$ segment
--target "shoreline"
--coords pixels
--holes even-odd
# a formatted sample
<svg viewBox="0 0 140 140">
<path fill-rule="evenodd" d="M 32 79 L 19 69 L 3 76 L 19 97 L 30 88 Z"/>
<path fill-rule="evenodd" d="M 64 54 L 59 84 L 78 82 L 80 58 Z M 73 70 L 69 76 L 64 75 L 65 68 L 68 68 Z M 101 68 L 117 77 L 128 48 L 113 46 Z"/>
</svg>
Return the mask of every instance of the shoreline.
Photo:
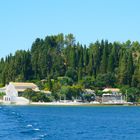
<svg viewBox="0 0 140 140">
<path fill-rule="evenodd" d="M 7 105 L 11 106 L 9 105 L 22 106 L 140 106 L 140 104 L 134 104 L 127 102 L 129 103 L 106 103 L 92 102 L 31 102 L 28 104 L 23 104 L 9 103 L 6 104 L 5 102 L 4 104 L 2 100 L 0 100 L 0 105 Z"/>
<path fill-rule="evenodd" d="M 109 104 L 95 103 L 54 103 L 50 102 L 49 104 L 49 102 L 45 103 L 37 102 L 33 102 L 28 105 L 32 105 L 35 106 L 33 105 L 37 106 L 35 105 L 42 106 L 135 106 L 137 105 L 123 104 Z"/>
</svg>

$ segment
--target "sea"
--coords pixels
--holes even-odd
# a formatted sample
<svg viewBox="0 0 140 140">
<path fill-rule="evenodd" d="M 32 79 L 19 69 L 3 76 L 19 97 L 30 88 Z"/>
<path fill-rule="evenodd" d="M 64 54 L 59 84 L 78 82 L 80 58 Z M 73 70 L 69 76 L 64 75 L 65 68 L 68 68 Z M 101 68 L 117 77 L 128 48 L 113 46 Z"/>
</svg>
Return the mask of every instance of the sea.
<svg viewBox="0 0 140 140">
<path fill-rule="evenodd" d="M 131 106 L 72 106 L 0 106 L 0 140 L 140 140 L 140 107 Z"/>
</svg>

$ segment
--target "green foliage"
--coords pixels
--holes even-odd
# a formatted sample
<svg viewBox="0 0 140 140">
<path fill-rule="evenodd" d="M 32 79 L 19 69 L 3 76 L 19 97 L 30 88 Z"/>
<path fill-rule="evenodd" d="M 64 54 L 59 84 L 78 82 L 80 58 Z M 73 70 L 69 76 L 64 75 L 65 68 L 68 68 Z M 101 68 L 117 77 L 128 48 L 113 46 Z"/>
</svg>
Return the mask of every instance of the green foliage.
<svg viewBox="0 0 140 140">
<path fill-rule="evenodd" d="M 43 82 L 39 81 L 37 81 L 36 84 L 40 90 L 44 90 L 45 88 L 45 84 Z"/>
<path fill-rule="evenodd" d="M 127 97 L 128 95 L 128 101 L 133 102 L 139 102 L 140 100 L 140 90 L 136 88 L 129 88 L 127 92 L 128 93 Z"/>
<path fill-rule="evenodd" d="M 83 96 L 83 100 L 86 101 L 90 102 L 95 100 L 95 95 L 93 94 L 84 94 Z"/>
<path fill-rule="evenodd" d="M 49 90 L 52 90 L 52 82 L 50 77 L 48 77 L 48 86 Z"/>
<path fill-rule="evenodd" d="M 80 81 L 78 82 L 85 88 L 92 88 L 90 89 L 94 88 L 95 80 L 96 79 L 92 76 L 93 77 L 89 76 L 84 76 L 86 77 L 82 77 L 84 78 Z"/>
<path fill-rule="evenodd" d="M 106 73 L 107 71 L 107 62 L 108 64 L 107 60 L 108 54 L 107 48 L 108 50 L 108 43 L 106 40 L 105 46 L 103 42 L 102 46 L 103 44 L 102 48 L 103 46 L 103 52 L 101 60 L 100 71 L 102 74 Z"/>
<path fill-rule="evenodd" d="M 81 94 L 82 90 L 80 86 L 62 86 L 60 90 L 60 95 L 61 95 L 67 99 L 69 100 L 73 100 L 76 99 L 81 96 Z"/>
<path fill-rule="evenodd" d="M 59 81 L 61 85 L 72 85 L 73 84 L 73 80 L 69 77 L 65 76 L 63 77 L 58 77 L 58 81 Z"/>
<path fill-rule="evenodd" d="M 0 88 L 4 87 L 3 86 L 3 84 L 0 84 Z"/>
<path fill-rule="evenodd" d="M 3 97 L 5 94 L 6 93 L 0 92 L 0 99 L 3 99 Z"/>
<path fill-rule="evenodd" d="M 113 87 L 115 83 L 116 79 L 114 75 L 115 74 L 109 73 L 105 73 L 107 74 L 99 74 L 96 79 L 95 82 L 95 86 L 98 87 Z"/>
<path fill-rule="evenodd" d="M 137 64 L 135 68 L 134 73 L 132 77 L 132 85 L 133 87 L 137 87 L 140 88 L 140 56 L 137 63 Z"/>
<path fill-rule="evenodd" d="M 125 86 L 121 88 L 122 93 L 126 96 L 127 100 L 127 101 L 134 102 L 140 102 L 140 89 L 133 87 L 131 87 Z"/>
<path fill-rule="evenodd" d="M 121 93 L 122 91 L 123 95 L 125 95 L 127 101 L 132 102 L 139 102 L 140 104 L 140 89 L 138 88 L 126 86 L 122 86 L 121 89 Z"/>
<path fill-rule="evenodd" d="M 94 93 L 96 93 L 96 96 L 98 96 L 102 97 L 103 91 L 102 90 L 98 90 Z"/>
<path fill-rule="evenodd" d="M 72 68 L 68 68 L 68 70 L 66 72 L 66 76 L 69 77 L 75 82 L 78 80 L 78 76 L 77 71 Z"/>
<path fill-rule="evenodd" d="M 24 97 L 30 100 L 30 101 L 37 102 L 49 102 L 53 101 L 53 97 L 49 95 L 44 94 L 46 93 L 36 92 L 32 91 L 34 90 L 28 89 L 27 90 L 26 89 L 22 95 Z"/>
<path fill-rule="evenodd" d="M 83 46 L 79 43 L 77 43 L 73 34 L 64 35 L 62 34 L 47 36 L 43 39 L 37 38 L 33 43 L 31 49 L 27 51 L 23 50 L 19 50 L 13 55 L 9 55 L 5 58 L 1 58 L 0 63 L 0 83 L 4 85 L 11 81 L 39 81 L 45 79 L 48 81 L 44 84 L 38 82 L 40 89 L 46 89 L 54 91 L 59 91 L 62 85 L 68 85 L 72 86 L 79 83 L 85 88 L 89 88 L 102 87 L 108 86 L 112 87 L 116 85 L 127 85 L 131 87 L 135 87 L 140 88 L 140 46 L 139 42 L 134 42 L 128 41 L 124 43 L 114 42 L 110 44 L 107 40 L 97 41 L 92 43 L 88 46 Z M 65 77 L 62 79 L 58 81 L 58 77 Z M 53 83 L 52 79 L 56 80 Z"/>
</svg>

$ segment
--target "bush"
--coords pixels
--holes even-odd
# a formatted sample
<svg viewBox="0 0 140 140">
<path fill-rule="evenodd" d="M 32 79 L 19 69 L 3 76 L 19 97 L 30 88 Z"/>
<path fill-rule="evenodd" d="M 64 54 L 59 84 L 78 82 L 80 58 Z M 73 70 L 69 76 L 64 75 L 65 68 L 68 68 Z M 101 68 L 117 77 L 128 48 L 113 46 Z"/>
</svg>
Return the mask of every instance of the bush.
<svg viewBox="0 0 140 140">
<path fill-rule="evenodd" d="M 0 99 L 2 99 L 5 94 L 6 93 L 0 92 Z"/>
<path fill-rule="evenodd" d="M 28 89 L 24 91 L 23 96 L 24 97 L 34 102 L 40 102 L 38 101 L 43 102 L 49 102 L 53 101 L 53 97 L 50 95 L 48 95 L 44 93 L 38 92 L 36 92 L 32 91 L 34 90 Z"/>
<path fill-rule="evenodd" d="M 113 87 L 115 83 L 116 79 L 114 75 L 115 74 L 109 73 L 105 74 L 99 74 L 96 79 L 95 84 L 96 87 L 105 87 L 109 86 Z"/>
<path fill-rule="evenodd" d="M 93 94 L 84 94 L 83 96 L 83 100 L 85 100 L 89 102 L 96 100 L 95 99 L 95 95 Z"/>
<path fill-rule="evenodd" d="M 60 90 L 60 94 L 64 97 L 65 96 L 67 100 L 72 100 L 77 98 L 81 96 L 81 91 L 82 91 L 80 86 L 62 86 Z"/>
</svg>

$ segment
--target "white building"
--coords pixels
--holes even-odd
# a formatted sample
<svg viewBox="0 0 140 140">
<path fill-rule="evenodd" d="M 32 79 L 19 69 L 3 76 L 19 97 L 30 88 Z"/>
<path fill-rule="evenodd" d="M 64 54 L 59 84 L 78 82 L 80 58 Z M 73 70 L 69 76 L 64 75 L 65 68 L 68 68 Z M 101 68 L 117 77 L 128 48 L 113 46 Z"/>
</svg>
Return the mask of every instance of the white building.
<svg viewBox="0 0 140 140">
<path fill-rule="evenodd" d="M 104 94 L 102 96 L 102 103 L 107 104 L 119 104 L 126 103 L 124 100 L 124 98 L 122 94 L 121 92 L 120 94 L 120 89 L 116 88 L 107 88 L 103 90 Z"/>
<path fill-rule="evenodd" d="M 33 89 L 31 90 L 38 92 L 36 91 L 40 91 L 38 87 L 38 86 L 33 83 L 19 82 L 10 82 L 9 85 L 13 85 L 18 93 L 21 92 L 25 91 L 27 89 Z"/>
<path fill-rule="evenodd" d="M 31 83 L 15 82 L 10 82 L 9 85 L 8 85 L 3 88 L 1 88 L 1 91 L 5 92 L 6 94 L 3 98 L 3 103 L 8 104 L 12 104 L 10 103 L 17 104 L 29 104 L 29 100 L 23 97 L 19 97 L 18 94 L 20 92 L 22 92 L 26 90 L 27 89 L 31 89 L 35 91 L 39 91 L 39 89 L 35 84 Z"/>
<path fill-rule="evenodd" d="M 33 83 L 17 82 L 10 82 L 9 84 L 2 88 L 0 88 L 0 92 L 6 93 L 6 94 L 3 98 L 3 103 L 8 104 L 12 104 L 10 103 L 17 104 L 29 104 L 29 100 L 23 97 L 21 97 L 23 92 L 28 89 L 31 89 L 36 92 L 40 92 L 44 93 L 48 95 L 52 93 L 49 91 L 39 90 L 38 86 Z M 20 98 L 19 96 L 20 94 Z"/>
</svg>

